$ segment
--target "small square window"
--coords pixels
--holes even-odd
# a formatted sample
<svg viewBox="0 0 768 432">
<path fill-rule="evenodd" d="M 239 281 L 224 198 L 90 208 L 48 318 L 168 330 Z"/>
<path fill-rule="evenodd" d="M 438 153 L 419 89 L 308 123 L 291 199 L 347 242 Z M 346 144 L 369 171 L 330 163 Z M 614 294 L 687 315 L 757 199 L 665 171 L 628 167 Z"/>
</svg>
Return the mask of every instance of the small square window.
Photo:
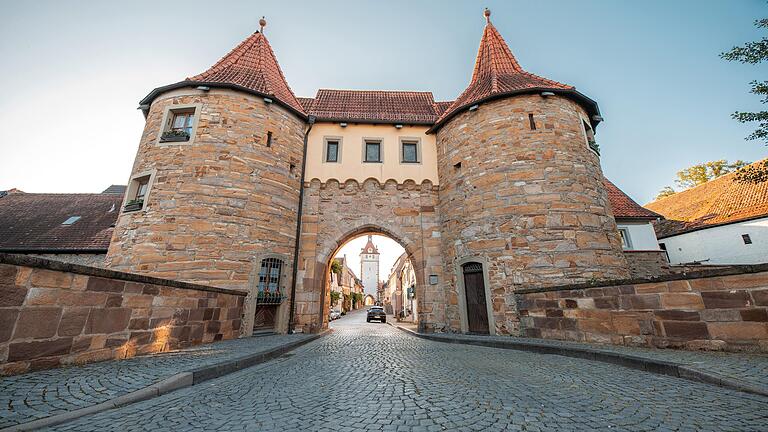
<svg viewBox="0 0 768 432">
<path fill-rule="evenodd" d="M 161 143 L 172 143 L 176 142 L 183 143 L 192 141 L 195 132 L 196 110 L 196 106 L 172 106 L 167 109 L 165 117 L 165 122 L 159 141 Z"/>
<path fill-rule="evenodd" d="M 418 143 L 414 142 L 404 141 L 402 144 L 402 162 L 407 163 L 418 163 Z"/>
<path fill-rule="evenodd" d="M 371 162 L 376 163 L 381 162 L 381 141 L 365 141 L 365 157 L 364 162 Z"/>
<path fill-rule="evenodd" d="M 150 175 L 141 175 L 132 179 L 129 185 L 127 193 L 127 200 L 123 210 L 126 212 L 144 210 L 149 191 Z"/>
<path fill-rule="evenodd" d="M 326 143 L 326 162 L 338 162 L 339 145 L 339 141 L 335 140 L 327 140 Z"/>
<path fill-rule="evenodd" d="M 743 234 L 741 236 L 744 243 L 745 244 L 752 244 L 752 242 L 751 238 L 749 234 Z"/>
</svg>

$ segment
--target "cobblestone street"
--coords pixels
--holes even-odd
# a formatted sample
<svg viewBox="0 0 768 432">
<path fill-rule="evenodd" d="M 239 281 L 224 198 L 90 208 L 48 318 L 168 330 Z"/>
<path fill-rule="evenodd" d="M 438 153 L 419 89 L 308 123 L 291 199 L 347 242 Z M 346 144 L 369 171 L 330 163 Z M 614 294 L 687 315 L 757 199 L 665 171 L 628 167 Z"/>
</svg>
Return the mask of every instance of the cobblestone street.
<svg viewBox="0 0 768 432">
<path fill-rule="evenodd" d="M 356 313 L 334 322 L 335 333 L 300 348 L 279 359 L 144 402 L 82 418 L 77 421 L 58 426 L 55 430 L 82 431 L 209 430 L 312 430 L 316 431 L 389 430 L 433 431 L 442 430 L 659 430 L 764 431 L 768 429 L 768 398 L 606 364 L 565 357 L 465 345 L 447 344 L 415 338 L 385 324 L 365 323 L 363 313 Z"/>
</svg>

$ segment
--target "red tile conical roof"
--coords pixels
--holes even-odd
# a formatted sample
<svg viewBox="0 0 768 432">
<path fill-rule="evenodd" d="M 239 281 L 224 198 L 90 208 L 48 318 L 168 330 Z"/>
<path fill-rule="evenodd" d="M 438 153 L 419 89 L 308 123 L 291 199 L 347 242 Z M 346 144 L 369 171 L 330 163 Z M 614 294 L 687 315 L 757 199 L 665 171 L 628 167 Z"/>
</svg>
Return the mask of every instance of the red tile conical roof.
<svg viewBox="0 0 768 432">
<path fill-rule="evenodd" d="M 435 128 L 462 109 L 492 97 L 499 95 L 533 89 L 574 90 L 574 87 L 541 77 L 523 70 L 500 34 L 489 20 L 485 27 L 478 51 L 471 81 L 466 89 L 440 117 L 437 121 Z"/>
<path fill-rule="evenodd" d="M 305 114 L 304 109 L 288 85 L 270 45 L 263 33 L 256 31 L 206 71 L 186 80 L 198 82 L 233 84 L 266 96 L 272 97 L 300 113 Z"/>
</svg>

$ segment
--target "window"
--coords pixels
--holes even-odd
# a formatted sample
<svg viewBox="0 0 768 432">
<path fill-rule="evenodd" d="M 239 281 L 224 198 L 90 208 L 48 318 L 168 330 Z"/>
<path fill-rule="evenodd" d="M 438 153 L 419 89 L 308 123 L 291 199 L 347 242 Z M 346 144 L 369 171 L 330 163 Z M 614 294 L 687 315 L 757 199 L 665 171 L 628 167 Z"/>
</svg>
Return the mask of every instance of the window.
<svg viewBox="0 0 768 432">
<path fill-rule="evenodd" d="M 419 163 L 419 140 L 401 140 L 401 163 Z"/>
<path fill-rule="evenodd" d="M 174 143 L 191 144 L 194 138 L 197 125 L 199 104 L 191 105 L 171 105 L 166 108 L 163 119 L 163 128 L 158 139 L 158 143 Z"/>
<path fill-rule="evenodd" d="M 78 221 L 80 218 L 81 220 L 81 216 L 72 216 L 70 217 L 61 224 L 64 225 L 71 225 Z"/>
<path fill-rule="evenodd" d="M 625 249 L 630 249 L 632 248 L 631 241 L 629 234 L 628 229 L 624 228 L 619 228 L 618 230 L 621 237 L 622 244 L 622 248 Z"/>
<path fill-rule="evenodd" d="M 259 280 L 258 291 L 261 293 L 280 293 L 280 281 L 282 273 L 282 268 L 283 264 L 282 260 L 275 258 L 267 258 L 262 260 L 259 275 Z"/>
<path fill-rule="evenodd" d="M 267 136 L 266 145 L 267 147 L 271 147 L 272 143 L 272 133 L 270 130 L 268 133 L 267 131 Z"/>
<path fill-rule="evenodd" d="M 528 116 L 530 129 L 533 130 L 537 130 L 536 125 L 533 114 L 529 112 Z"/>
<path fill-rule="evenodd" d="M 128 212 L 142 210 L 146 207 L 152 179 L 154 175 L 151 173 L 143 173 L 133 176 L 126 192 L 126 202 L 123 211 Z"/>
<path fill-rule="evenodd" d="M 381 141 L 369 141 L 365 140 L 365 147 L 364 162 L 377 163 L 382 162 L 381 157 Z"/>
<path fill-rule="evenodd" d="M 582 120 L 587 146 L 594 152 L 599 155 L 599 147 L 596 142 L 594 132 L 590 124 L 586 121 Z"/>
<path fill-rule="evenodd" d="M 743 234 L 741 236 L 744 243 L 746 245 L 752 244 L 752 242 L 751 238 L 749 234 Z"/>
<path fill-rule="evenodd" d="M 339 162 L 339 140 L 326 140 L 326 156 L 325 161 L 334 163 Z"/>
</svg>

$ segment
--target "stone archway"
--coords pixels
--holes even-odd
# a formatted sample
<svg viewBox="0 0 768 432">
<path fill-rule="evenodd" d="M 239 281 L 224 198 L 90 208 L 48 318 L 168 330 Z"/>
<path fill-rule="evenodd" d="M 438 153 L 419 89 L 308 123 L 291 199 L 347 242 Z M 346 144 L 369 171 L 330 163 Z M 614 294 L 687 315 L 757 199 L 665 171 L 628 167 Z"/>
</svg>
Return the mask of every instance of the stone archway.
<svg viewBox="0 0 768 432">
<path fill-rule="evenodd" d="M 353 180 L 342 183 L 333 180 L 323 183 L 316 180 L 305 184 L 305 197 L 295 303 L 294 328 L 314 332 L 326 327 L 329 302 L 328 268 L 332 259 L 340 248 L 350 240 L 364 234 L 379 234 L 389 237 L 400 244 L 406 251 L 413 264 L 416 275 L 416 294 L 419 313 L 420 330 L 427 332 L 455 327 L 446 319 L 447 299 L 445 278 L 443 272 L 440 237 L 440 224 L 437 212 L 437 188 L 427 181 L 419 185 L 414 182 L 399 184 L 391 180 L 382 184 L 374 179 L 369 179 L 361 184 Z"/>
</svg>

